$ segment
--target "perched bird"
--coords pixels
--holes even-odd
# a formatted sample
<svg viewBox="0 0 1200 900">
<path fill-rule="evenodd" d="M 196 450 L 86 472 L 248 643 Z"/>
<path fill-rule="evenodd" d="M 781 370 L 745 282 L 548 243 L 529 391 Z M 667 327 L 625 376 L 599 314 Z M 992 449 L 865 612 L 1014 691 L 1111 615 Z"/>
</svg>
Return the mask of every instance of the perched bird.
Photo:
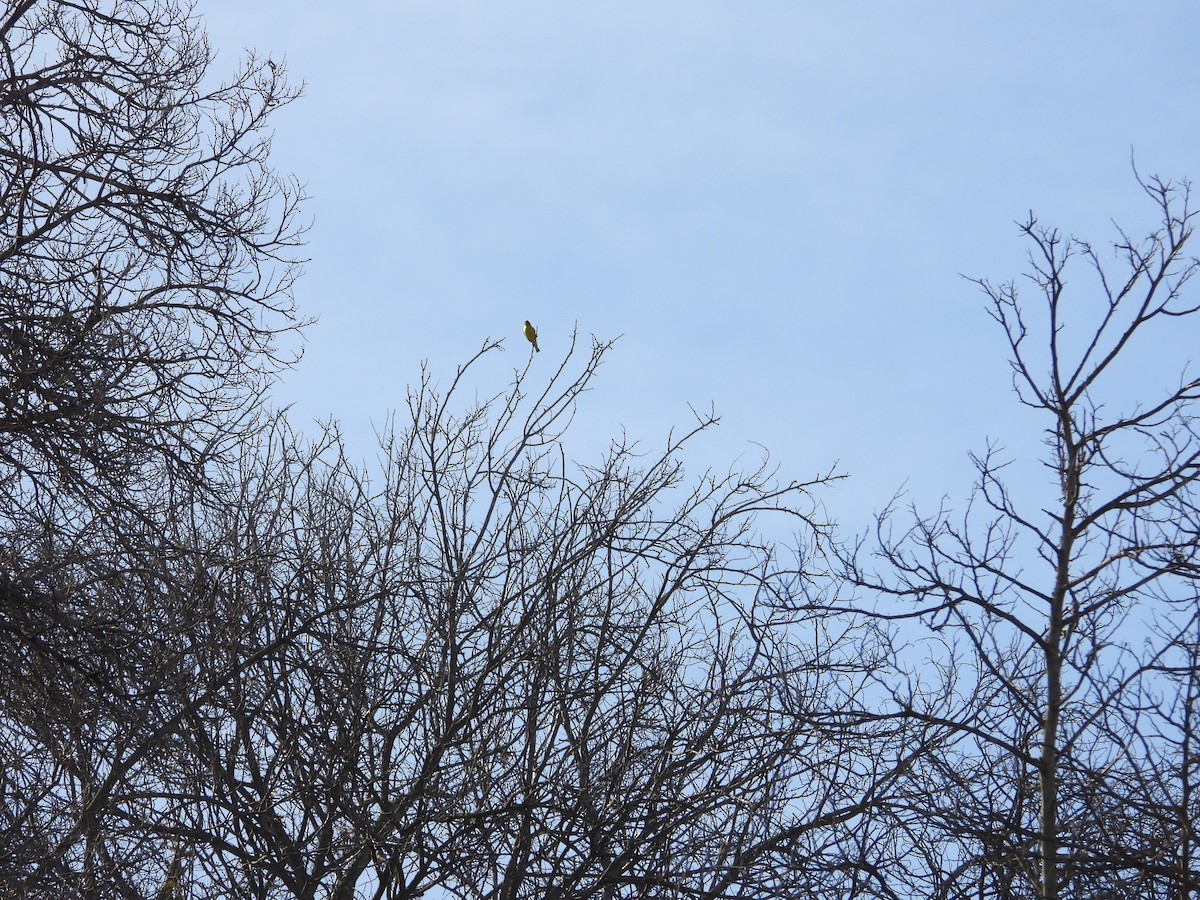
<svg viewBox="0 0 1200 900">
<path fill-rule="evenodd" d="M 524 335 L 527 339 L 532 344 L 535 351 L 540 352 L 537 340 L 537 331 L 527 319 L 524 323 Z"/>
</svg>

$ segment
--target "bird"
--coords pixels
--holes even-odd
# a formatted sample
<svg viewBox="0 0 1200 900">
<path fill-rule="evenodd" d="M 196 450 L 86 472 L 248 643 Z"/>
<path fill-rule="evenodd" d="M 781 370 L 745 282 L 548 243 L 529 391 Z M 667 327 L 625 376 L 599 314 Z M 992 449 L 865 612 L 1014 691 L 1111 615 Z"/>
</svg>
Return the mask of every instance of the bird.
<svg viewBox="0 0 1200 900">
<path fill-rule="evenodd" d="M 524 335 L 533 346 L 533 348 L 536 352 L 540 352 L 537 340 L 537 332 L 533 325 L 527 320 L 524 321 Z"/>
</svg>

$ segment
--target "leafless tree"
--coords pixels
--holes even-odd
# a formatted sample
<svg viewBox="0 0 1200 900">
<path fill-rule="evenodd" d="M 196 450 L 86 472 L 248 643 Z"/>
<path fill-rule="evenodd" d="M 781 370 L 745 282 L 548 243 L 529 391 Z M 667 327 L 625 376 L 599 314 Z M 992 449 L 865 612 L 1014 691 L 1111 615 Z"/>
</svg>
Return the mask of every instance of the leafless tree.
<svg viewBox="0 0 1200 900">
<path fill-rule="evenodd" d="M 204 462 L 239 431 L 238 423 L 280 363 L 275 338 L 296 325 L 290 294 L 299 231 L 295 219 L 301 190 L 269 169 L 267 122 L 274 111 L 295 97 L 280 67 L 252 57 L 228 84 L 209 85 L 211 53 L 198 23 L 184 6 L 161 2 L 72 3 L 59 0 L 17 0 L 6 5 L 0 19 L 0 354 L 0 455 L 7 498 L 50 493 L 102 506 L 144 475 L 202 480 Z"/>
<path fill-rule="evenodd" d="M 862 693 L 871 661 L 860 658 L 861 636 L 781 613 L 777 593 L 800 573 L 781 564 L 753 526 L 761 514 L 779 515 L 815 529 L 808 491 L 827 480 L 774 486 L 765 470 L 685 479 L 678 453 L 712 418 L 650 457 L 621 441 L 593 465 L 568 463 L 562 434 L 608 347 L 596 344 L 576 377 L 563 368 L 532 397 L 527 372 L 489 400 L 456 410 L 457 399 L 490 352 L 463 369 L 444 395 L 426 380 L 411 394 L 404 425 L 387 434 L 378 482 L 345 463 L 336 441 L 299 456 L 276 444 L 232 520 L 213 531 L 225 535 L 207 590 L 225 632 L 205 639 L 182 726 L 170 784 L 137 826 L 184 850 L 181 881 L 208 896 L 417 897 L 432 889 L 463 898 L 795 896 L 799 877 L 814 895 L 858 877 L 843 839 L 921 752 L 914 723 L 869 716 Z"/>
<path fill-rule="evenodd" d="M 268 118 L 297 94 L 284 81 L 284 67 L 252 58 L 227 84 L 211 84 L 211 52 L 189 9 L 169 2 L 14 0 L 0 8 L 0 471 L 0 753 L 4 801 L 0 815 L 0 881 L 6 894 L 129 895 L 129 880 L 157 858 L 158 847 L 131 844 L 114 856 L 100 825 L 116 784 L 128 787 L 137 763 L 152 761 L 171 730 L 162 698 L 178 672 L 177 652 L 196 614 L 178 573 L 195 569 L 195 541 L 182 527 L 194 510 L 220 502 L 211 467 L 238 456 L 267 383 L 296 350 L 278 341 L 298 326 L 289 293 L 296 269 L 298 187 L 268 167 Z"/>
<path fill-rule="evenodd" d="M 1184 290 L 1199 263 L 1184 252 L 1195 225 L 1187 186 L 1138 178 L 1161 218 L 1159 227 L 1141 242 L 1121 233 L 1113 248 L 1121 271 L 1088 244 L 1026 220 L 1035 301 L 1025 302 L 1015 285 L 978 282 L 1008 343 L 1018 400 L 1043 422 L 1047 451 L 1043 461 L 1054 483 L 1048 495 L 1010 472 L 996 447 L 977 458 L 978 488 L 961 519 L 944 510 L 903 525 L 892 510 L 881 517 L 877 541 L 843 553 L 844 573 L 859 593 L 842 611 L 893 623 L 912 643 L 893 672 L 892 708 L 957 734 L 913 769 L 923 775 L 896 795 L 894 830 L 905 835 L 909 861 L 927 853 L 928 864 L 908 869 L 908 894 L 939 897 L 1181 897 L 1193 894 L 1195 808 L 1190 799 L 1195 733 L 1189 706 L 1175 702 L 1172 682 L 1194 678 L 1194 658 L 1170 668 L 1163 659 L 1194 628 L 1200 446 L 1194 418 L 1200 383 L 1189 374 L 1157 396 L 1130 396 L 1129 385 L 1149 362 L 1161 362 L 1156 338 L 1194 325 L 1200 305 Z M 1068 286 L 1067 272 L 1080 266 L 1093 277 Z"/>
</svg>

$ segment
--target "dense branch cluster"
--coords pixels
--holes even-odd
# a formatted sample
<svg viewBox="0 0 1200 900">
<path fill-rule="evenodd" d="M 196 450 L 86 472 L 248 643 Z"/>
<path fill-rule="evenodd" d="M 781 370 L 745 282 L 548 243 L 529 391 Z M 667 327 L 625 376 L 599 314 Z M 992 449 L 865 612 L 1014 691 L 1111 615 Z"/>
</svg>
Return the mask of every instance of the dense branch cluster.
<svg viewBox="0 0 1200 900">
<path fill-rule="evenodd" d="M 146 476 L 196 479 L 205 460 L 222 449 L 241 411 L 252 405 L 278 364 L 277 337 L 296 325 L 289 291 L 297 268 L 291 255 L 301 237 L 295 219 L 301 190 L 268 168 L 267 116 L 295 97 L 278 66 L 251 59 L 229 84 L 209 87 L 210 50 L 190 13 L 174 4 L 35 2 L 10 3 L 0 24 L 0 347 L 5 365 L 0 391 L 0 460 L 21 484 L 8 491 L 51 491 L 100 502 Z"/>
</svg>

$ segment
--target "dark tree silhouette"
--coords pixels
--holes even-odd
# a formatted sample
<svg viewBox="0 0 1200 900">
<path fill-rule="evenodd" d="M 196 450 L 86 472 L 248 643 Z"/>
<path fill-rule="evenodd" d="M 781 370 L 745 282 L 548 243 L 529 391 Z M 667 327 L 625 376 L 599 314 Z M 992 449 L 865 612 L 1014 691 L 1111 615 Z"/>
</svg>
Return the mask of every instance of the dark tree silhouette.
<svg viewBox="0 0 1200 900">
<path fill-rule="evenodd" d="M 808 491 L 822 483 L 773 485 L 765 470 L 685 479 L 678 456 L 690 434 L 651 456 L 619 442 L 594 464 L 571 464 L 561 435 L 608 348 L 596 344 L 578 376 L 560 373 L 534 393 L 525 372 L 503 393 L 458 412 L 455 402 L 487 355 L 464 368 L 444 395 L 425 380 L 411 395 L 404 423 L 387 437 L 377 480 L 349 467 L 334 440 L 305 455 L 275 443 L 232 520 L 215 531 L 225 535 L 209 592 L 225 631 L 208 639 L 197 683 L 224 685 L 191 709 L 181 727 L 177 778 L 135 830 L 154 830 L 188 848 L 186 883 L 205 885 L 205 896 L 417 897 L 434 888 L 459 897 L 794 896 L 798 871 L 818 890 L 847 881 L 846 852 L 835 837 L 864 815 L 921 748 L 910 723 L 884 722 L 866 713 L 859 695 L 871 661 L 859 658 L 857 638 L 780 612 L 777 593 L 798 573 L 781 568 L 753 527 L 757 516 L 782 515 L 813 529 Z"/>
<path fill-rule="evenodd" d="M 1093 247 L 1027 220 L 1021 230 L 1031 242 L 1031 303 L 1010 283 L 979 282 L 1010 349 L 1016 395 L 1044 424 L 1046 468 L 1054 480 L 1050 496 L 1011 477 L 998 448 L 975 459 L 980 479 L 966 515 L 955 519 L 946 510 L 905 523 L 890 509 L 880 520 L 877 543 L 842 553 L 843 574 L 860 595 L 845 611 L 883 621 L 925 626 L 920 655 L 900 654 L 890 693 L 897 712 L 949 730 L 955 737 L 919 763 L 885 827 L 922 852 L 900 855 L 929 861 L 912 868 L 896 862 L 895 891 L 933 897 L 1184 897 L 1193 894 L 1196 805 L 1189 799 L 1194 771 L 1191 664 L 1197 602 L 1195 561 L 1200 543 L 1200 438 L 1194 421 L 1200 382 L 1188 374 L 1158 395 L 1129 398 L 1127 384 L 1147 362 L 1162 363 L 1155 342 L 1166 330 L 1193 327 L 1200 305 L 1185 290 L 1199 263 L 1184 252 L 1195 225 L 1187 188 L 1153 178 L 1138 181 L 1156 205 L 1161 225 L 1141 242 L 1121 233 L 1113 248 L 1122 270 L 1116 274 Z M 1068 285 L 1067 271 L 1081 266 L 1094 277 Z M 1181 678 L 1187 700 L 1174 700 Z"/>
<path fill-rule="evenodd" d="M 296 269 L 292 255 L 300 235 L 295 218 L 300 189 L 268 168 L 267 120 L 274 111 L 294 98 L 280 67 L 253 59 L 225 85 L 208 87 L 211 52 L 190 12 L 172 3 L 115 2 L 99 4 L 23 0 L 8 6 L 0 23 L 0 230 L 0 454 L 8 497 L 49 492 L 100 506 L 127 491 L 140 475 L 203 481 L 203 463 L 239 432 L 239 423 L 279 364 L 275 338 L 296 325 L 289 291 Z"/>
<path fill-rule="evenodd" d="M 277 341 L 298 326 L 289 293 L 296 269 L 298 187 L 268 167 L 267 119 L 294 96 L 281 67 L 252 59 L 226 84 L 212 85 L 205 37 L 189 10 L 169 2 L 16 0 L 0 11 L 0 572 L 0 757 L 4 762 L 0 842 L 0 882 L 6 895 L 129 895 L 132 879 L 158 856 L 145 839 L 113 851 L 98 823 L 134 759 L 149 762 L 170 733 L 159 695 L 178 674 L 176 652 L 195 615 L 192 599 L 180 590 L 179 571 L 194 567 L 195 546 L 174 541 L 195 511 L 218 501 L 212 468 L 237 457 L 269 380 L 296 350 Z"/>
</svg>

